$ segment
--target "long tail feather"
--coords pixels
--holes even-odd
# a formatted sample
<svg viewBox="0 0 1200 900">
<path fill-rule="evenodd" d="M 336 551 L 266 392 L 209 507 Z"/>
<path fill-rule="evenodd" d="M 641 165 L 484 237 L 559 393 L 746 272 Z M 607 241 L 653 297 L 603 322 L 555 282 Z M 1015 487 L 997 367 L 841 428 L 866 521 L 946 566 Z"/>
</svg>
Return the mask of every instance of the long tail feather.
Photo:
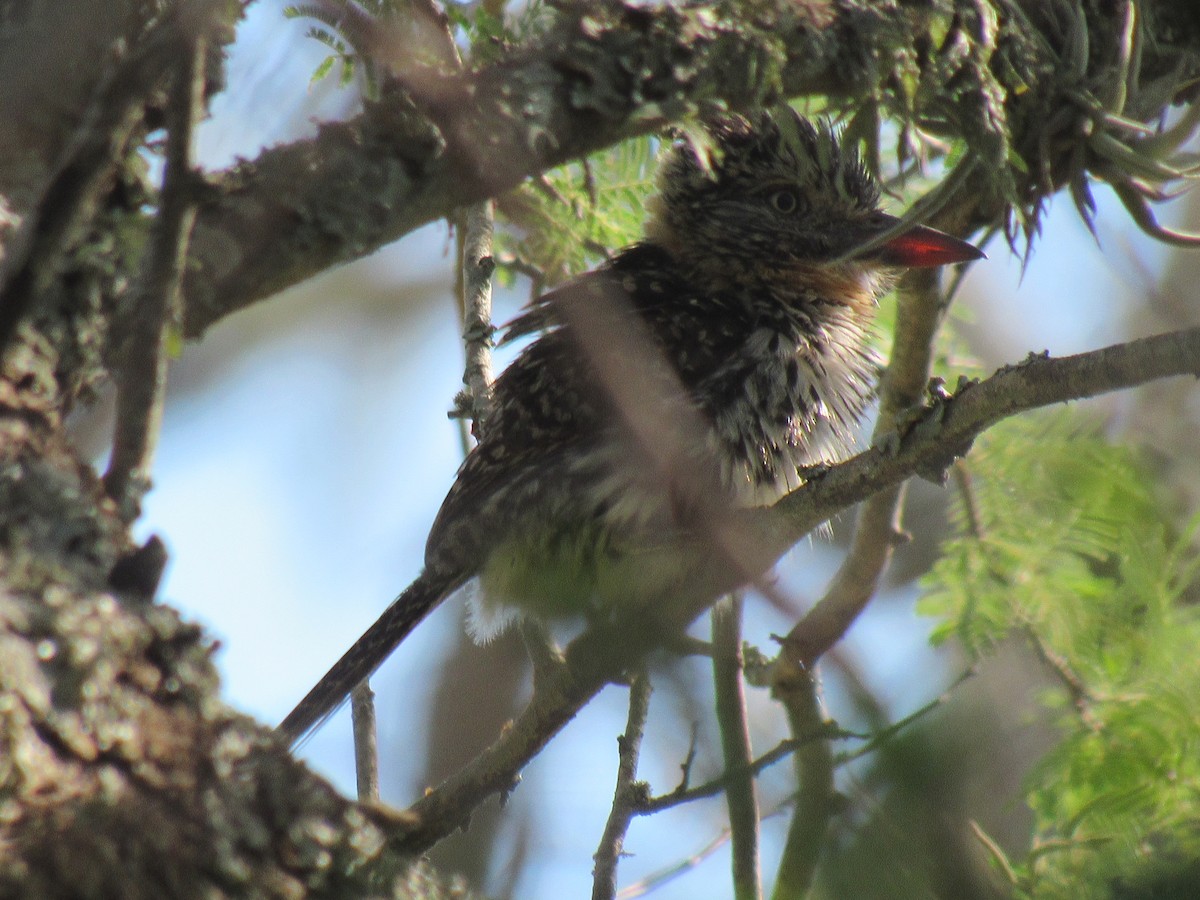
<svg viewBox="0 0 1200 900">
<path fill-rule="evenodd" d="M 464 576 L 426 570 L 408 587 L 396 599 L 305 696 L 276 729 L 290 744 L 294 744 L 311 731 L 319 727 L 344 701 L 356 685 L 371 675 L 419 623 L 449 594 L 465 581 Z"/>
</svg>

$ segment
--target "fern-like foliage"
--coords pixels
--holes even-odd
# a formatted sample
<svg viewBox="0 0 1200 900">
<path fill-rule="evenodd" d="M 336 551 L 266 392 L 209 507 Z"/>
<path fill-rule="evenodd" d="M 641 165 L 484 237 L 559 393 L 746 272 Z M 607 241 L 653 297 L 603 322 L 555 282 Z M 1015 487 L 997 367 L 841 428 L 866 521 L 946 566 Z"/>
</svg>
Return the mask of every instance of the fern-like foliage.
<svg viewBox="0 0 1200 900">
<path fill-rule="evenodd" d="M 439 32 L 448 27 L 451 41 L 476 65 L 495 60 L 521 40 L 525 40 L 545 28 L 550 19 L 546 5 L 539 0 L 532 0 L 510 16 L 502 15 L 502 4 L 488 3 L 466 5 L 446 4 L 444 25 L 427 11 L 418 13 L 404 0 L 325 0 L 287 6 L 283 16 L 317 21 L 305 35 L 327 46 L 331 52 L 315 69 L 310 81 L 319 82 L 338 68 L 342 87 L 360 78 L 364 95 L 373 100 L 379 96 L 380 80 L 389 65 L 416 63 L 436 67 L 449 65 L 446 46 L 438 46 L 443 36 L 431 42 L 430 28 Z"/>
<path fill-rule="evenodd" d="M 339 71 L 339 84 L 344 87 L 350 85 L 359 73 L 363 78 L 367 95 L 373 94 L 377 80 L 377 73 L 371 60 L 361 52 L 358 44 L 362 41 L 354 22 L 370 13 L 372 20 L 379 15 L 389 15 L 388 2 L 369 2 L 356 7 L 346 0 L 331 0 L 326 4 L 302 4 L 285 7 L 283 14 L 288 19 L 311 19 L 321 24 L 312 26 L 306 32 L 306 36 L 323 44 L 331 51 L 318 65 L 311 76 L 310 83 L 314 84 L 329 76 L 336 67 Z"/>
<path fill-rule="evenodd" d="M 654 163 L 658 142 L 650 138 L 631 139 L 591 157 L 585 162 L 573 162 L 548 173 L 543 179 L 526 184 L 507 196 L 499 205 L 507 226 L 496 236 L 501 260 L 517 260 L 525 270 L 535 269 L 546 283 L 552 284 L 595 265 L 613 251 L 634 242 L 641 234 L 646 200 L 651 192 Z"/>
<path fill-rule="evenodd" d="M 1061 709 L 1062 740 L 1029 775 L 1026 798 L 1036 817 L 1032 853 L 1011 866 L 1024 895 L 1041 898 L 1111 896 L 1108 889 L 1151 859 L 1195 859 L 1200 845 L 1200 608 L 1185 599 L 1195 588 L 1200 565 L 1195 553 L 1200 516 L 1182 529 L 1173 527 L 1153 490 L 1151 472 L 1134 451 L 1109 444 L 1076 416 L 1059 414 L 1012 421 L 988 434 L 971 455 L 971 489 L 955 513 L 959 530 L 928 577 L 922 611 L 943 617 L 936 639 L 958 636 L 970 654 L 980 654 L 1006 637 L 1018 635 L 1030 641 L 1058 686 L 1044 696 L 1047 703 Z"/>
</svg>

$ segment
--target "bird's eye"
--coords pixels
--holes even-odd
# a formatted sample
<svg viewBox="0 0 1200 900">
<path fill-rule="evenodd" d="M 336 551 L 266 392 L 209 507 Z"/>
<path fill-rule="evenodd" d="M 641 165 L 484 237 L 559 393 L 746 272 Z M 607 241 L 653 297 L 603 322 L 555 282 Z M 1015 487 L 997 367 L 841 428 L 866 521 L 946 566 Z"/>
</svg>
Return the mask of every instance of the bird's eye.
<svg viewBox="0 0 1200 900">
<path fill-rule="evenodd" d="M 776 191 L 769 195 L 769 202 L 773 209 L 782 214 L 790 214 L 795 212 L 799 206 L 799 199 L 795 191 L 790 189 L 784 189 Z"/>
</svg>

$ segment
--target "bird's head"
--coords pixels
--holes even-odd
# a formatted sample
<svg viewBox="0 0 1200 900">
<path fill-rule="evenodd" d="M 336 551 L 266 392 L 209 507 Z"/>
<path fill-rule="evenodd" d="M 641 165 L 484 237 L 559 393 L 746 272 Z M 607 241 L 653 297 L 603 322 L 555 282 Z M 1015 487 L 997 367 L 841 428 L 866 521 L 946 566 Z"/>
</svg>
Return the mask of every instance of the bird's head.
<svg viewBox="0 0 1200 900">
<path fill-rule="evenodd" d="M 856 275 L 907 267 L 935 266 L 982 257 L 974 246 L 928 227 L 916 226 L 873 246 L 871 241 L 898 224 L 896 218 L 879 210 L 880 189 L 852 149 L 842 145 L 829 123 L 811 123 L 785 106 L 748 117 L 733 114 L 709 120 L 700 135 L 678 140 L 666 153 L 658 173 L 658 193 L 648 208 L 647 239 L 664 247 L 689 269 L 728 283 L 750 284 L 786 278 L 788 272 L 836 271 Z"/>
</svg>

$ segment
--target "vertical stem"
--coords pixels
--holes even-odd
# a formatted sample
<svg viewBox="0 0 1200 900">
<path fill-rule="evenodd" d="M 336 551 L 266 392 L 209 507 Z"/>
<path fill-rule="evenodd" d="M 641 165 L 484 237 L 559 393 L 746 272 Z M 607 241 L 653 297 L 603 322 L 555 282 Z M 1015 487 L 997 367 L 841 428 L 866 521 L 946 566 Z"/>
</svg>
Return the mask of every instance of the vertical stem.
<svg viewBox="0 0 1200 900">
<path fill-rule="evenodd" d="M 463 380 L 467 390 L 468 408 L 472 423 L 471 431 L 478 437 L 490 406 L 492 373 L 491 276 L 494 266 L 492 251 L 494 210 L 490 200 L 465 208 L 459 232 L 460 265 L 456 277 L 456 286 L 463 317 L 466 362 Z M 374 693 L 366 680 L 352 691 L 352 715 L 357 782 L 360 799 L 379 799 L 378 753 Z M 469 439 L 464 428 L 463 437 L 464 454 L 469 450 Z"/>
<path fill-rule="evenodd" d="M 835 810 L 834 774 L 833 753 L 827 739 L 804 740 L 824 728 L 817 675 L 813 672 L 791 687 L 787 709 L 793 739 L 803 742 L 795 755 L 798 786 L 798 796 L 772 896 L 774 900 L 796 900 L 806 895 L 812 885 L 829 822 Z"/>
<path fill-rule="evenodd" d="M 359 801 L 379 801 L 378 747 L 374 695 L 368 681 L 364 679 L 351 692 L 351 703 L 357 787 Z"/>
<path fill-rule="evenodd" d="M 462 300 L 463 328 L 466 356 L 463 380 L 468 394 L 474 435 L 478 438 L 485 426 L 491 400 L 493 330 L 492 321 L 492 274 L 496 265 L 492 255 L 494 208 L 491 200 L 466 207 L 462 219 Z"/>
<path fill-rule="evenodd" d="M 744 690 L 741 637 L 742 599 L 737 594 L 720 599 L 712 610 L 713 657 L 715 704 L 726 769 L 726 799 L 729 815 L 732 850 L 732 870 L 735 900 L 758 900 L 761 896 L 758 844 L 759 832 L 759 811 L 754 777 L 751 771 L 752 752 Z"/>
<path fill-rule="evenodd" d="M 196 215 L 191 186 L 193 133 L 204 104 L 206 38 L 200 31 L 187 48 L 184 61 L 173 80 L 169 98 L 166 160 L 160 206 L 140 287 L 135 316 L 124 346 L 124 356 L 119 374 L 114 449 L 104 479 L 106 491 L 116 502 L 126 520 L 137 518 L 141 496 L 149 484 L 149 471 L 162 417 L 167 377 L 167 334 L 176 313 L 190 233 Z"/>
</svg>

